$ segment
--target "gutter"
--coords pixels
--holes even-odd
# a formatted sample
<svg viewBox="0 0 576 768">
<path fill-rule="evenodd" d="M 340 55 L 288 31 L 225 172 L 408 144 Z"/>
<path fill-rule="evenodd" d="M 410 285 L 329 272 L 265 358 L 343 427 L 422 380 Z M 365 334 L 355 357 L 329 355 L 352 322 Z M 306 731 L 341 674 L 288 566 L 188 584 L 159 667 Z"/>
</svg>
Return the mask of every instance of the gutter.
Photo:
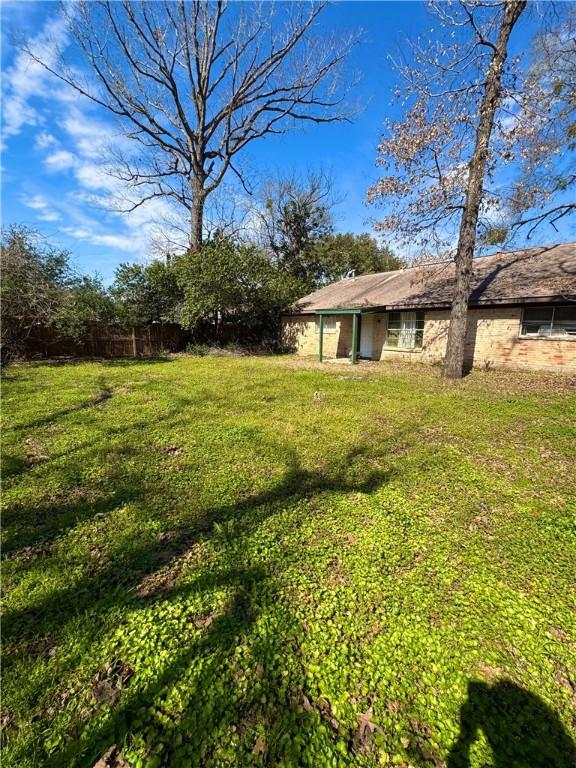
<svg viewBox="0 0 576 768">
<path fill-rule="evenodd" d="M 443 310 L 452 308 L 450 302 L 439 303 L 429 302 L 421 302 L 419 303 L 404 303 L 384 305 L 349 307 L 303 309 L 301 312 L 289 311 L 281 312 L 282 316 L 298 317 L 308 315 L 364 314 L 380 312 L 418 310 L 426 309 L 431 310 Z M 480 307 L 515 306 L 527 304 L 543 304 L 548 303 L 565 304 L 576 303 L 576 294 L 568 296 L 561 294 L 546 296 L 534 296 L 517 298 L 513 297 L 508 297 L 496 300 L 480 300 L 468 303 L 469 308 Z"/>
</svg>

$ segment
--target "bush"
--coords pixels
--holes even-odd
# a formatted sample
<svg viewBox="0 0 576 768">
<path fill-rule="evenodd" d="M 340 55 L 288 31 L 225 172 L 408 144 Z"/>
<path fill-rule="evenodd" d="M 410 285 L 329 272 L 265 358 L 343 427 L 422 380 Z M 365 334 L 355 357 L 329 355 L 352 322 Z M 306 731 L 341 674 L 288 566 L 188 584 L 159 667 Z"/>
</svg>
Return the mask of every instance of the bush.
<svg viewBox="0 0 576 768">
<path fill-rule="evenodd" d="M 206 356 L 210 353 L 211 349 L 209 345 L 200 343 L 196 343 L 192 342 L 187 344 L 186 349 L 186 353 L 191 356 L 202 357 Z"/>
</svg>

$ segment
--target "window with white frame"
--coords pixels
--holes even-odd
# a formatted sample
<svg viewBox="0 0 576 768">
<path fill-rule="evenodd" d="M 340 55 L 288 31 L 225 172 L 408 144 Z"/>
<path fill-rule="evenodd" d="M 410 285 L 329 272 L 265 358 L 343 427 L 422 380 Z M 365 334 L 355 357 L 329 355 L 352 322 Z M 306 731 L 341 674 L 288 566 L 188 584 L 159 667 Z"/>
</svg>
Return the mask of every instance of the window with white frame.
<svg viewBox="0 0 576 768">
<path fill-rule="evenodd" d="M 569 336 L 576 337 L 576 305 L 570 306 L 524 308 L 522 318 L 521 335 L 531 337 L 548 337 Z"/>
<path fill-rule="evenodd" d="M 389 347 L 395 347 L 408 349 L 421 348 L 423 344 L 424 320 L 424 312 L 390 312 L 388 315 L 388 321 L 386 345 Z"/>
<path fill-rule="evenodd" d="M 323 321 L 323 333 L 336 333 L 337 329 L 336 316 L 332 315 L 325 315 Z M 319 333 L 320 329 L 320 318 L 316 316 L 316 333 Z"/>
</svg>

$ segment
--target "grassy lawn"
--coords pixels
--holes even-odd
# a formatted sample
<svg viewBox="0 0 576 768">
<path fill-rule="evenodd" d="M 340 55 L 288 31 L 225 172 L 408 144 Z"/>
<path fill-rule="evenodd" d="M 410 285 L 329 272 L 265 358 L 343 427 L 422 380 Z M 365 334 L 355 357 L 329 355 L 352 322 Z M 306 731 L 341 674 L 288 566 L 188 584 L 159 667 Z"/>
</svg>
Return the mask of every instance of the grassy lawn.
<svg viewBox="0 0 576 768">
<path fill-rule="evenodd" d="M 434 368 L 319 366 L 284 358 L 182 358 L 164 361 L 12 366 L 3 380 L 4 767 L 46 766 L 104 766 L 420 766 L 460 768 L 573 766 L 572 734 L 576 723 L 575 501 L 576 413 L 575 380 L 516 373 L 475 372 L 462 383 L 443 382 Z"/>
</svg>

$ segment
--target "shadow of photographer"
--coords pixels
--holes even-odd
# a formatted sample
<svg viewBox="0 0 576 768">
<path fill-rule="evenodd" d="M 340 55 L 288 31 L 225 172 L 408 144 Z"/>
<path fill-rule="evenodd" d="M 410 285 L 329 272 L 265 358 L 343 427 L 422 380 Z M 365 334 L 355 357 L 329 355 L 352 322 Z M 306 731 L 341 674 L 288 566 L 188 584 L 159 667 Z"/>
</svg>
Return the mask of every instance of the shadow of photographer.
<svg viewBox="0 0 576 768">
<path fill-rule="evenodd" d="M 492 750 L 494 768 L 574 768 L 576 764 L 576 745 L 556 714 L 541 698 L 508 680 L 502 680 L 491 685 L 478 681 L 471 681 L 468 686 L 468 696 L 460 711 L 460 735 L 450 751 L 447 762 L 447 768 L 470 768 L 470 750 L 482 730 Z"/>
</svg>

